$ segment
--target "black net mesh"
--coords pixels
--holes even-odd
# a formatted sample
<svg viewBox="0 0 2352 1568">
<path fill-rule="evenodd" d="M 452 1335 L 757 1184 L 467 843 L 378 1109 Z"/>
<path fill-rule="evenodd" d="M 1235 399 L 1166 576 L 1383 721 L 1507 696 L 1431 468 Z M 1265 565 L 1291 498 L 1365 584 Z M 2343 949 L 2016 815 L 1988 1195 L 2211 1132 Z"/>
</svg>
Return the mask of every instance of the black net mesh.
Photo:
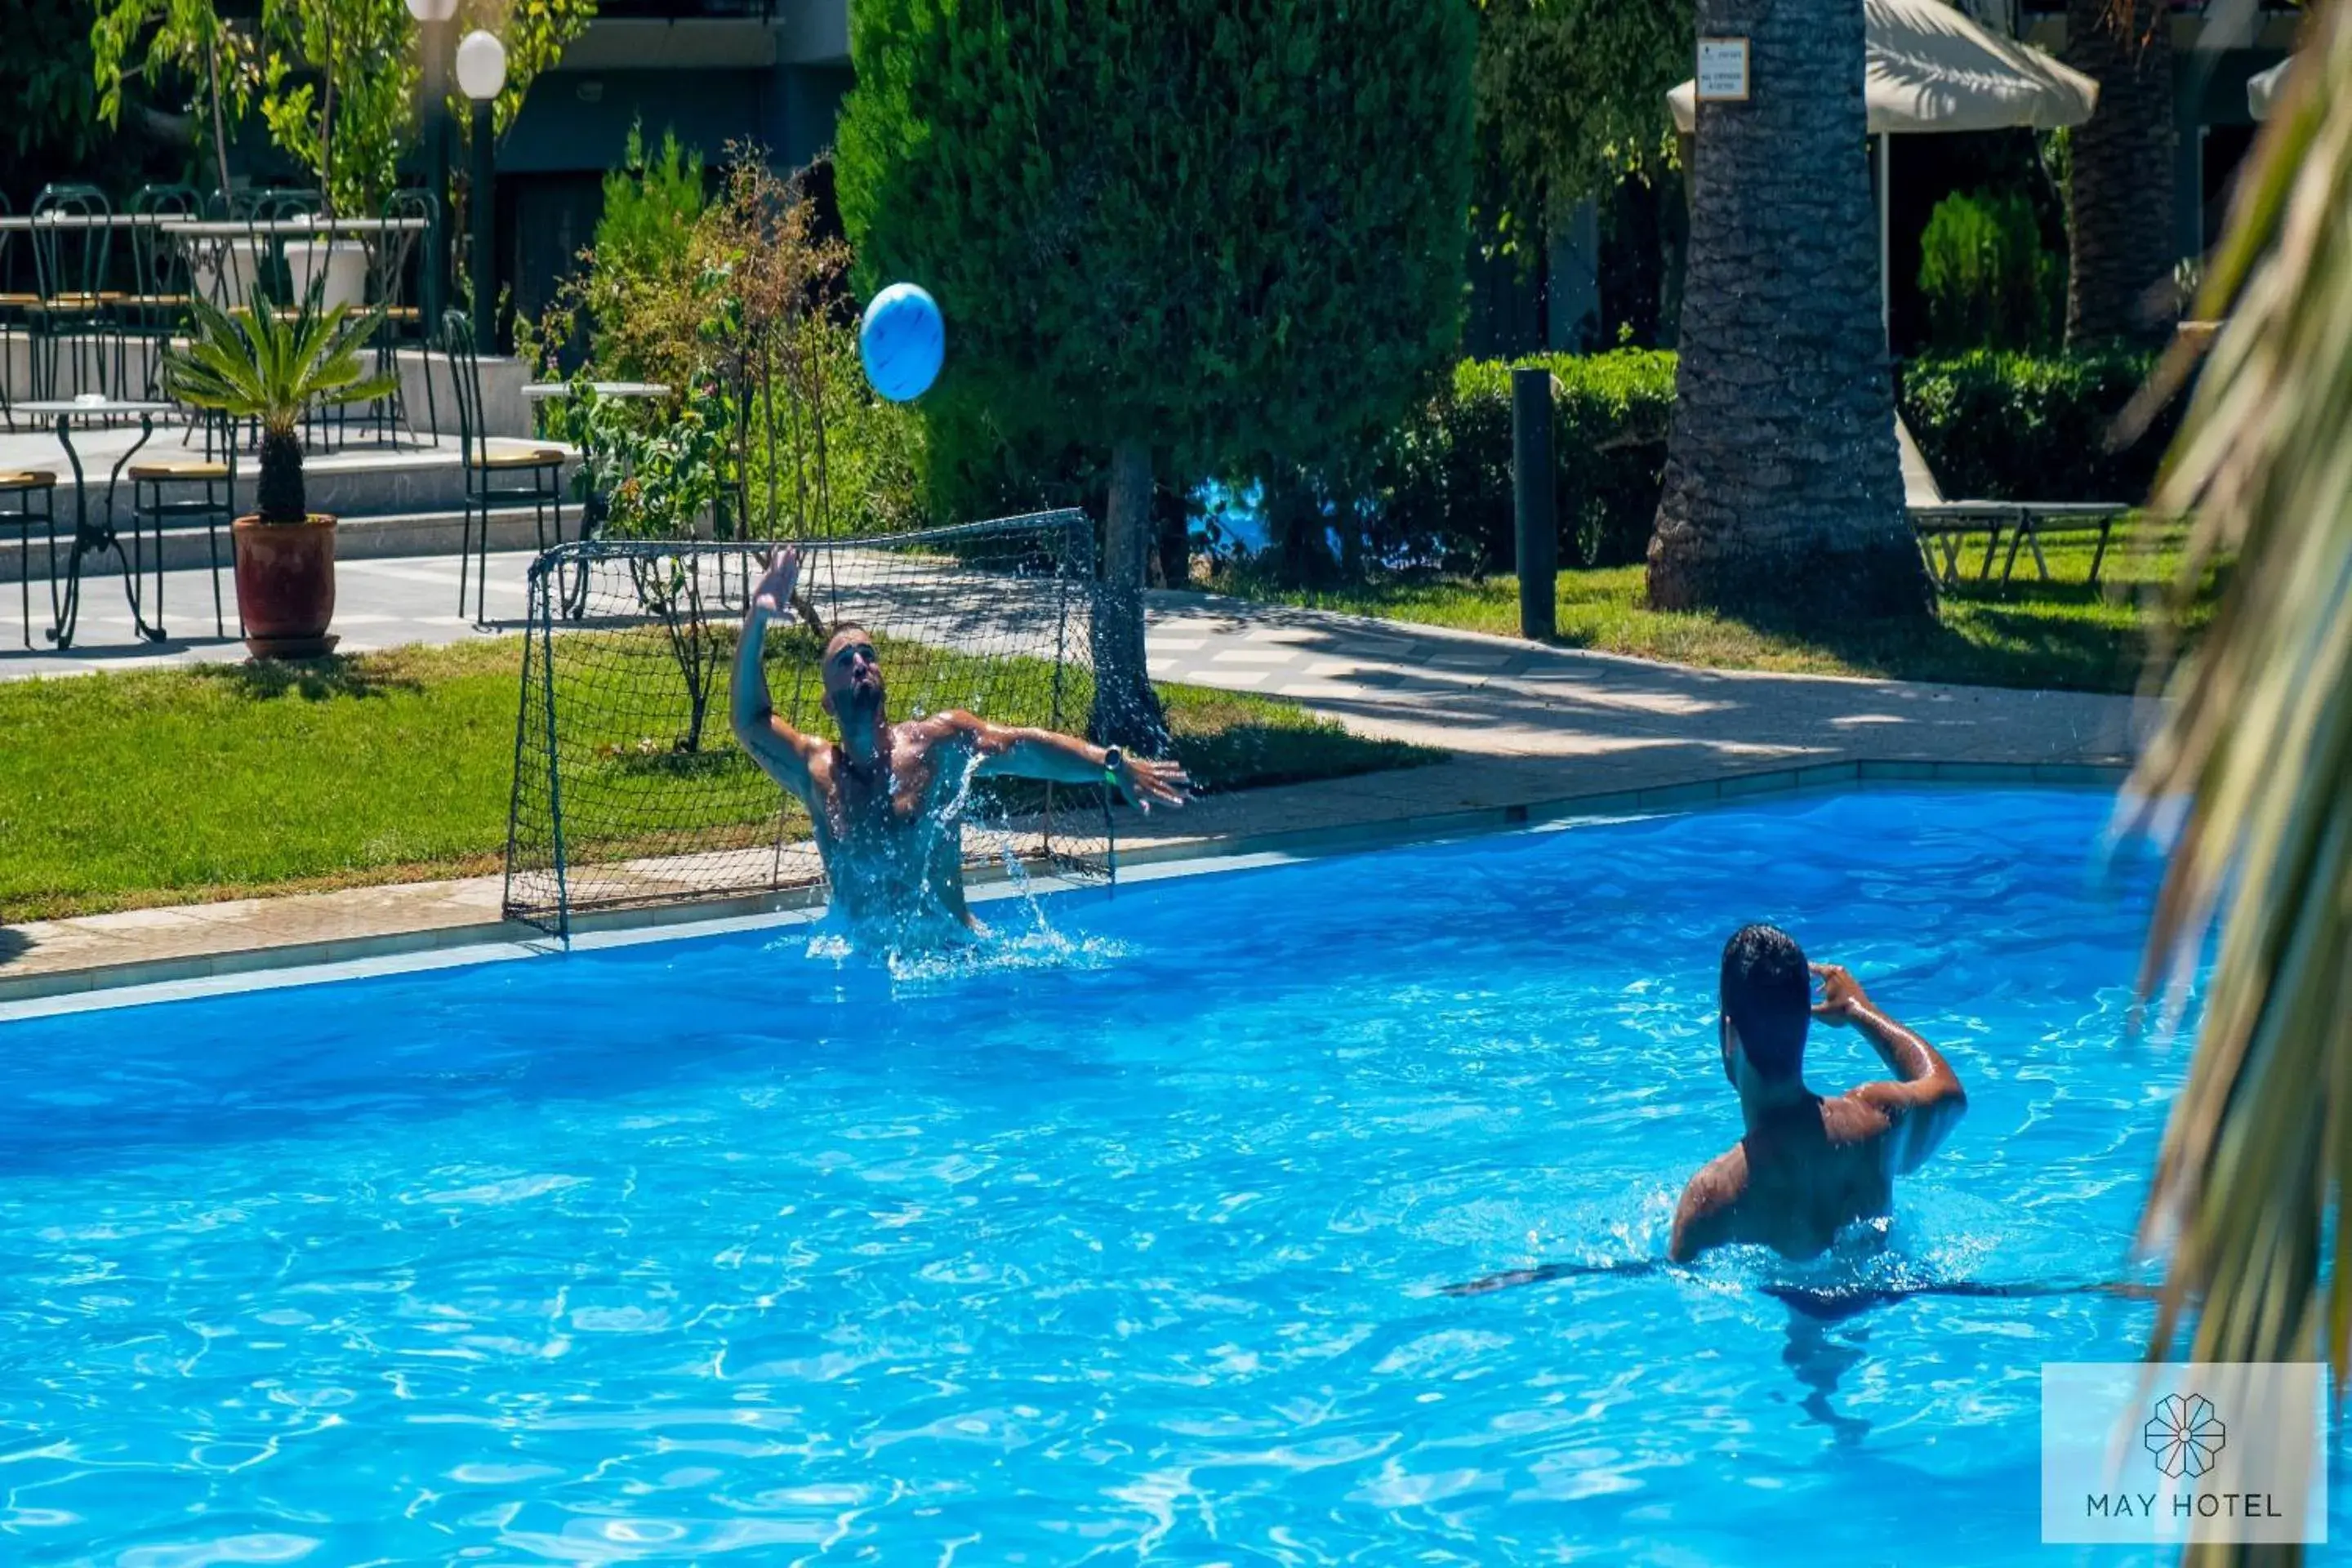
<svg viewBox="0 0 2352 1568">
<path fill-rule="evenodd" d="M 545 552 L 533 565 L 507 867 L 506 913 L 553 931 L 568 931 L 571 914 L 816 886 L 824 879 L 805 812 L 762 773 L 729 731 L 732 668 L 747 591 L 760 578 L 768 545 L 585 541 Z M 910 533 L 806 542 L 793 612 L 771 627 L 765 654 L 775 710 L 796 728 L 830 738 L 834 727 L 820 707 L 816 664 L 830 631 L 845 619 L 865 626 L 883 657 L 894 720 L 963 708 L 996 722 L 1081 731 L 1091 708 L 1092 531 L 1083 513 L 1063 511 Z M 968 879 L 1039 869 L 1080 879 L 1108 876 L 1112 855 L 1102 789 L 993 779 L 976 785 L 963 831 Z"/>
</svg>

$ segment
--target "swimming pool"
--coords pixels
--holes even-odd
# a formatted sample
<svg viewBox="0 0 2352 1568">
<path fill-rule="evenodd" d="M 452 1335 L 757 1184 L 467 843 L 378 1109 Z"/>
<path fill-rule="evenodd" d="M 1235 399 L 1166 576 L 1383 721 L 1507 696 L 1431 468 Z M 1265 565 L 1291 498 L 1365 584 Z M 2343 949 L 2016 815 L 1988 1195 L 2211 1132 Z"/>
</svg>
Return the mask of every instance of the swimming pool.
<svg viewBox="0 0 2352 1568">
<path fill-rule="evenodd" d="M 1915 1297 L 1843 1315 L 1796 1310 L 1759 1284 L 2070 1283 L 2117 1279 L 2181 1055 L 2126 1030 L 2151 866 L 2090 862 L 2108 802 L 2091 793 L 1981 789 L 1821 795 L 1150 885 L 1049 904 L 1059 936 L 1010 939 L 990 960 L 888 973 L 792 929 L 0 1025 L 0 1241 L 13 1258 L 0 1342 L 0 1558 L 176 1568 L 215 1563 L 532 1562 L 1554 1562 L 1565 1555 L 1675 1563 L 2055 1562 L 2082 1552 L 2038 1544 L 2038 1366 L 2134 1354 L 2148 1309 L 2104 1296 Z M 1680 1183 L 1738 1131 L 1713 1047 L 1713 966 L 1727 929 L 1776 919 L 1948 1051 L 1973 1101 L 1943 1155 L 1905 1187 L 1887 1253 L 1798 1267 L 1724 1256 L 1690 1273 L 1602 1274 L 1463 1300 L 1438 1288 L 1500 1268 L 1657 1257 Z M 1875 1070 L 1856 1036 L 1821 1031 L 1810 1057 L 1817 1087 Z"/>
</svg>

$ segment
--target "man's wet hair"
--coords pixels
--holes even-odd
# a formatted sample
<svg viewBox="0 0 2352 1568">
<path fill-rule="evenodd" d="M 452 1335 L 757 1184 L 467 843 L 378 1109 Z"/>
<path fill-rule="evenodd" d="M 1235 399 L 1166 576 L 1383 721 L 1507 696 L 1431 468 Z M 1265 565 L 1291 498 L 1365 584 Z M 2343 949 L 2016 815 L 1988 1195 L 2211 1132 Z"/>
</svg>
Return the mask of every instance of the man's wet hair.
<svg viewBox="0 0 2352 1568">
<path fill-rule="evenodd" d="M 824 646 L 828 650 L 846 634 L 855 633 L 864 636 L 870 643 L 873 639 L 871 632 L 862 623 L 845 619 L 835 622 L 827 636 Z"/>
<path fill-rule="evenodd" d="M 1750 1064 L 1767 1079 L 1781 1079 L 1799 1074 L 1811 1016 L 1811 983 L 1807 961 L 1798 943 L 1782 930 L 1757 922 L 1738 929 L 1726 943 L 1721 962 L 1720 1001 L 1723 1013 L 1729 1018 Z"/>
</svg>

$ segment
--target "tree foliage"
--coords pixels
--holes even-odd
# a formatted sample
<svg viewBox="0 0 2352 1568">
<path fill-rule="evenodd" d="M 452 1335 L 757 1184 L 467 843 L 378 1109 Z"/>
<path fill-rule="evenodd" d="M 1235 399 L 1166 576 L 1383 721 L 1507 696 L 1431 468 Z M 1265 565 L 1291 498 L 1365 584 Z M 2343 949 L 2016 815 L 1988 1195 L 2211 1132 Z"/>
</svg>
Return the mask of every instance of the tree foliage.
<svg viewBox="0 0 2352 1568">
<path fill-rule="evenodd" d="M 540 75 L 556 65 L 569 44 L 583 33 L 596 16 L 597 0 L 464 0 L 457 11 L 454 37 L 478 27 L 495 33 L 504 45 L 507 62 L 506 85 L 493 104 L 493 132 L 501 136 L 510 128 L 530 88 Z M 452 88 L 452 112 L 461 112 L 467 107 Z"/>
<path fill-rule="evenodd" d="M 1339 428 L 1384 424 L 1449 358 L 1459 320 L 1459 238 L 1467 170 L 1469 16 L 1460 4 L 1397 0 L 1341 9 L 1288 0 L 957 4 L 954 0 L 874 0 L 853 11 L 858 83 L 840 128 L 841 203 L 866 289 L 902 278 L 919 281 L 940 300 L 950 339 L 941 393 L 988 401 L 1001 420 L 1030 421 L 1098 447 L 1147 438 L 1202 469 L 1266 449 L 1302 454 Z"/>
<path fill-rule="evenodd" d="M 667 136 L 661 154 L 649 157 L 635 134 L 627 163 L 606 178 L 607 205 L 593 247 L 540 321 L 518 332 L 519 350 L 553 372 L 563 351 L 585 338 L 587 368 L 604 378 L 661 382 L 674 390 L 662 416 L 700 420 L 716 440 L 709 507 L 723 536 L 774 539 L 829 534 L 905 522 L 913 485 L 906 410 L 881 405 L 856 372 L 854 324 L 838 304 L 849 258 L 809 195 L 814 170 L 780 177 L 756 143 L 732 143 L 719 190 L 705 200 L 700 159 Z M 605 436 L 578 427 L 569 432 L 592 446 Z"/>
<path fill-rule="evenodd" d="M 215 0 L 97 0 L 89 42 L 97 108 L 110 124 L 120 120 L 124 86 L 132 81 L 204 117 L 215 147 L 215 178 L 225 186 L 235 177 L 227 158 L 232 132 L 257 106 L 275 144 L 316 181 L 341 210 L 373 210 L 397 184 L 399 161 L 416 139 L 420 57 L 418 30 L 402 0 L 263 0 L 258 26 L 224 17 Z M 447 35 L 452 41 L 477 26 L 496 32 L 507 47 L 508 80 L 494 106 L 494 123 L 501 132 L 511 123 L 531 85 L 594 16 L 596 0 L 466 0 Z M 449 108 L 463 129 L 467 104 L 452 88 Z"/>
<path fill-rule="evenodd" d="M 1475 22 L 1466 0 L 1370 0 L 1344 8 L 1295 0 L 862 0 L 851 16 L 857 82 L 840 129 L 840 198 L 865 288 L 910 279 L 932 291 L 946 316 L 950 350 L 935 396 L 1014 431 L 1063 438 L 1111 456 L 1106 605 L 1097 647 L 1098 686 L 1110 708 L 1143 716 L 1116 733 L 1146 741 L 1160 733 L 1142 671 L 1139 595 L 1156 453 L 1192 478 L 1269 459 L 1316 461 L 1386 426 L 1431 385 L 1457 342 L 1472 121 L 1469 84 Z"/>
<path fill-rule="evenodd" d="M 310 173 L 337 211 L 368 211 L 377 206 L 396 184 L 398 157 L 415 134 L 415 26 L 400 0 L 264 0 L 263 28 L 268 46 L 260 110 L 274 142 Z"/>
<path fill-rule="evenodd" d="M 215 0 L 99 0 L 89 39 L 97 112 L 110 125 L 119 123 L 125 83 L 136 79 L 151 96 L 159 92 L 204 118 L 214 153 L 214 176 L 224 190 L 231 177 L 226 152 L 231 132 L 249 110 L 259 85 L 260 56 L 254 37 L 222 17 Z"/>
<path fill-rule="evenodd" d="M 1696 46 L 1692 0 L 1480 0 L 1475 79 L 1478 142 L 1491 175 L 1481 194 L 1482 229 L 1508 237 L 1540 225 L 1544 205 L 1570 203 L 1597 195 L 1626 174 L 1654 170 L 1670 158 L 1674 132 L 1664 94 L 1691 70 Z"/>
<path fill-rule="evenodd" d="M 261 110 L 277 145 L 318 178 L 338 208 L 373 210 L 396 184 L 398 159 L 416 137 L 420 63 L 417 30 L 402 0 L 263 0 L 264 32 L 269 44 Z M 533 82 L 594 17 L 596 0 L 466 0 L 447 34 L 453 42 L 478 26 L 497 34 L 506 49 L 507 80 L 493 106 L 493 125 L 501 133 L 511 124 Z M 470 135 L 469 104 L 452 88 L 447 106 L 463 134 Z"/>
<path fill-rule="evenodd" d="M 632 124 L 621 165 L 605 172 L 602 186 L 603 204 L 593 237 L 593 255 L 607 271 L 617 274 L 643 272 L 657 267 L 665 258 L 686 256 L 691 234 L 706 207 L 705 163 L 700 150 L 682 147 L 673 131 L 666 132 L 658 153 L 647 153 L 640 126 Z"/>
<path fill-rule="evenodd" d="M 2168 823 L 2174 843 L 2147 949 L 2146 984 L 2168 979 L 2185 990 L 2203 955 L 2216 952 L 2192 1066 L 2166 1131 L 2142 1234 L 2170 1247 L 2169 1270 L 2150 1354 L 2166 1358 L 2184 1321 L 2194 1322 L 2189 1358 L 2204 1363 L 2330 1360 L 2339 1393 L 2352 1373 L 2352 623 L 2343 599 L 2352 567 L 2352 7 L 2322 8 L 2236 190 L 2228 235 L 2210 263 L 2198 315 L 2225 322 L 2207 358 L 2157 498 L 2158 510 L 2196 518 L 2180 589 L 2226 553 L 2237 559 L 2220 613 L 2194 654 L 2175 668 L 2165 723 L 2141 759 L 2131 795 L 2147 819 Z M 2270 1561 L 2241 1549 L 2204 1542 L 2189 1550 L 2193 1564 Z M 2175 386 L 2193 351 L 2181 342 L 2150 395 L 2152 405 Z"/>
<path fill-rule="evenodd" d="M 1945 352 L 1976 349 L 2037 350 L 2048 346 L 2063 318 L 2064 283 L 2063 261 L 2042 247 L 2037 220 L 2028 196 L 2014 189 L 1983 189 L 1948 195 L 1933 211 L 1921 237 L 1922 258 L 1917 281 L 1926 305 L 1931 343 Z"/>
<path fill-rule="evenodd" d="M 10 42 L 0 57 L 0 100 L 12 107 L 0 142 L 19 161 L 39 149 L 53 147 L 79 163 L 96 149 L 100 136 L 90 48 L 74 11 L 43 0 L 0 0 L 0 35 Z"/>
</svg>

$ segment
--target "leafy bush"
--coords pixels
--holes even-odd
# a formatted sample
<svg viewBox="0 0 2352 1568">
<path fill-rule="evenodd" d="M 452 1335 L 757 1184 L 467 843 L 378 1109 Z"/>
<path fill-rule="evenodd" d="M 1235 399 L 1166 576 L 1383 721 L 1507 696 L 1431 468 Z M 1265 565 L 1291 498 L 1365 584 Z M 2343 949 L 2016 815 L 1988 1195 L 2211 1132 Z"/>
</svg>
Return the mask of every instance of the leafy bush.
<svg viewBox="0 0 2352 1568">
<path fill-rule="evenodd" d="M 1675 360 L 1672 353 L 1628 350 L 1591 356 L 1538 355 L 1516 362 L 1463 361 L 1443 392 L 1412 408 L 1392 431 L 1365 449 L 1317 465 L 1218 475 L 1234 495 L 1254 493 L 1277 557 L 1266 566 L 1293 582 L 1318 581 L 1380 564 L 1424 566 L 1473 574 L 1510 568 L 1515 555 L 1509 373 L 1514 363 L 1546 366 L 1555 375 L 1554 448 L 1564 565 L 1618 565 L 1643 559 L 1655 513 L 1672 408 Z M 1108 466 L 1085 448 L 1004 432 L 950 407 L 926 412 L 929 500 L 941 520 L 1078 505 L 1100 515 Z M 1155 490 L 1154 519 L 1164 537 L 1181 538 L 1188 522 L 1187 484 Z"/>
<path fill-rule="evenodd" d="M 639 129 L 633 124 L 621 166 L 604 175 L 603 207 L 592 247 L 579 254 L 580 268 L 562 282 L 540 321 L 516 321 L 516 353 L 546 375 L 560 376 L 583 362 L 599 379 L 651 381 L 671 385 L 680 404 L 706 356 L 704 340 L 717 311 L 712 283 L 695 250 L 708 205 L 701 153 L 681 147 L 673 132 L 666 132 L 659 156 L 648 158 Z"/>
<path fill-rule="evenodd" d="M 692 395 L 675 416 L 638 400 L 599 398 L 583 382 L 567 400 L 570 435 L 579 445 L 582 461 L 572 481 L 584 508 L 603 514 L 603 532 L 618 539 L 681 540 L 694 537 L 697 524 L 719 497 L 725 429 L 731 421 L 730 412 L 713 392 Z"/>
<path fill-rule="evenodd" d="M 1510 373 L 1515 364 L 1544 367 L 1554 375 L 1554 453 L 1563 565 L 1623 565 L 1643 558 L 1657 507 L 1674 395 L 1676 357 L 1670 352 L 1627 350 L 1591 356 L 1536 355 L 1516 362 L 1465 361 L 1456 367 L 1449 391 L 1420 410 L 1392 437 L 1376 467 L 1373 554 L 1475 573 L 1509 568 L 1515 561 Z"/>
<path fill-rule="evenodd" d="M 1914 361 L 1905 368 L 1898 406 L 1946 494 L 1952 498 L 2137 502 L 2147 496 L 2186 398 L 2177 395 L 2141 438 L 2122 450 L 2109 450 L 2113 426 L 2155 362 L 2147 353 L 2111 349 L 2048 356 L 1985 351 Z"/>
<path fill-rule="evenodd" d="M 2064 274 L 2057 258 L 2043 248 L 2032 205 L 2021 191 L 1982 191 L 1948 195 L 1934 210 L 1924 233 L 1918 282 L 1926 303 L 1930 341 L 1941 350 L 1960 351 L 1985 347 L 2017 350 L 2036 349 L 2052 342 L 2063 315 Z"/>
<path fill-rule="evenodd" d="M 1462 361 L 1444 393 L 1415 408 L 1387 437 L 1351 464 L 1285 473 L 1226 476 L 1236 493 L 1265 480 L 1261 508 L 1280 554 L 1269 568 L 1297 581 L 1384 563 L 1475 574 L 1511 569 L 1515 561 L 1509 374 L 1514 363 L 1546 367 L 1556 378 L 1554 446 L 1563 566 L 1621 566 L 1643 560 L 1654 520 L 1673 409 L 1676 360 L 1673 353 L 1627 350 L 1595 355 L 1536 355 L 1517 362 Z M 1910 363 L 1899 406 L 1948 495 L 1987 499 L 2137 500 L 2145 495 L 2179 416 L 2179 398 L 2129 449 L 2108 453 L 2107 434 L 2150 368 L 2149 356 L 2121 351 L 2045 356 L 1982 351 Z M 929 498 L 937 517 L 975 517 L 1061 504 L 1100 510 L 1105 466 L 1078 448 L 1018 438 L 931 408 L 925 417 Z M 1175 520 L 1182 515 L 1181 491 L 1167 488 L 1154 501 Z M 1338 535 L 1339 557 L 1333 560 L 1325 534 Z"/>
<path fill-rule="evenodd" d="M 648 159 L 634 132 L 625 165 L 606 176 L 604 214 L 582 270 L 566 282 L 525 350 L 555 370 L 562 345 L 585 335 L 587 364 L 598 378 L 656 380 L 674 389 L 658 413 L 676 427 L 649 426 L 649 441 L 678 443 L 698 419 L 698 449 L 713 471 L 707 493 L 695 497 L 718 536 L 769 538 L 901 530 L 922 521 L 923 427 L 913 410 L 882 402 L 869 388 L 857 363 L 855 315 L 840 295 L 849 254 L 827 230 L 805 169 L 788 179 L 776 174 L 756 144 L 730 144 L 724 180 L 706 196 L 701 160 L 667 137 L 659 158 Z M 593 446 L 619 433 L 623 415 L 607 415 L 608 428 L 576 428 L 581 408 L 568 400 L 547 409 L 548 434 Z M 607 493 L 603 466 L 592 461 L 598 495 Z M 636 472 L 633 456 L 614 473 Z M 671 490 L 647 492 L 667 506 Z M 625 505 L 614 491 L 616 524 Z"/>
<path fill-rule="evenodd" d="M 694 226 L 703 213 L 707 200 L 704 160 L 700 150 L 683 148 L 673 131 L 666 131 L 658 156 L 648 157 L 639 124 L 632 123 L 621 166 L 605 172 L 603 182 L 603 208 L 594 232 L 593 250 L 600 267 L 635 271 L 650 271 L 670 258 L 684 258 Z"/>
<path fill-rule="evenodd" d="M 874 392 L 859 363 L 855 331 L 849 324 L 819 312 L 799 322 L 791 353 L 782 356 L 768 383 L 775 393 L 750 400 L 746 445 L 752 490 L 749 514 L 755 519 L 791 518 L 800 529 L 838 535 L 897 531 L 922 526 L 930 514 L 925 503 L 926 427 L 914 406 L 888 402 Z"/>
</svg>

